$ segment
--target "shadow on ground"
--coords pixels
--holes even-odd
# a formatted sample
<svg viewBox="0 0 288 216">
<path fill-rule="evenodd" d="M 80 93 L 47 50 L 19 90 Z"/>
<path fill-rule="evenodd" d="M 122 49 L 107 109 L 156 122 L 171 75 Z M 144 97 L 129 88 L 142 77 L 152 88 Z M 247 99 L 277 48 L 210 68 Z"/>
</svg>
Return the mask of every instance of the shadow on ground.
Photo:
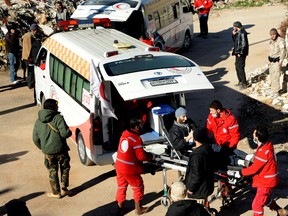
<svg viewBox="0 0 288 216">
<path fill-rule="evenodd" d="M 111 202 L 107 204 L 90 211 L 83 214 L 83 216 L 95 216 L 93 215 L 102 216 L 117 216 L 117 203 L 115 202 Z M 163 195 L 163 191 L 161 191 L 157 193 L 151 193 L 145 194 L 145 196 L 143 202 L 142 201 L 143 206 L 146 206 L 146 204 L 154 201 L 158 199 Z M 127 208 L 126 214 L 132 211 L 134 211 L 135 207 L 134 206 L 134 201 L 133 199 L 131 200 L 126 200 L 125 203 L 125 208 Z M 152 206 L 148 206 L 150 207 L 150 211 L 153 211 L 153 207 L 154 208 L 160 205 L 161 205 L 160 201 L 156 201 Z"/>
</svg>

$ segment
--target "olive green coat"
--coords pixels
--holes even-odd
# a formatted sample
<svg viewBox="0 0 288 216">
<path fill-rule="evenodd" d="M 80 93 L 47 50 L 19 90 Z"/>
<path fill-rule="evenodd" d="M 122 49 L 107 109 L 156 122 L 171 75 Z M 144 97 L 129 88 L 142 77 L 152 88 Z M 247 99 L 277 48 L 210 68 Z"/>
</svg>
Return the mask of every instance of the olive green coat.
<svg viewBox="0 0 288 216">
<path fill-rule="evenodd" d="M 45 154 L 56 154 L 68 151 L 70 150 L 67 144 L 66 140 L 72 134 L 63 117 L 60 113 L 48 109 L 44 109 L 39 111 L 38 115 L 38 119 L 36 121 L 33 131 L 33 140 L 36 146 Z M 50 125 L 49 127 L 48 122 Z"/>
</svg>

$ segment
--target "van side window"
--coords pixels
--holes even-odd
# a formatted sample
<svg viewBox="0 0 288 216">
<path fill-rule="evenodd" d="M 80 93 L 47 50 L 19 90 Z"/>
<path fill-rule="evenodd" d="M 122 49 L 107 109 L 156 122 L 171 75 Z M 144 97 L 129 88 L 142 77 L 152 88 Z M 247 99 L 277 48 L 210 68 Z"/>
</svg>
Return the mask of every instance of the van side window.
<svg viewBox="0 0 288 216">
<path fill-rule="evenodd" d="M 46 66 L 46 64 L 47 50 L 44 48 L 42 48 L 39 52 L 39 53 L 35 62 L 37 64 L 35 65 L 39 67 L 43 70 L 45 70 Z"/>
<path fill-rule="evenodd" d="M 173 7 L 174 20 L 178 20 L 179 18 L 180 11 L 179 10 L 179 3 L 176 3 Z"/>
<path fill-rule="evenodd" d="M 50 75 L 53 81 L 59 86 L 78 103 L 82 106 L 88 111 L 86 107 L 82 104 L 82 100 L 83 90 L 84 88 L 88 93 L 90 90 L 90 85 L 88 81 L 82 76 L 55 56 L 51 54 L 50 57 Z"/>
<path fill-rule="evenodd" d="M 163 28 L 169 25 L 168 14 L 167 9 L 166 11 L 166 7 L 165 7 L 161 9 L 160 12 L 161 16 L 160 17 L 161 27 Z"/>
<path fill-rule="evenodd" d="M 159 14 L 156 10 L 154 13 L 153 11 L 153 16 L 155 21 L 156 27 L 157 30 L 161 28 L 160 20 L 159 15 Z"/>
</svg>

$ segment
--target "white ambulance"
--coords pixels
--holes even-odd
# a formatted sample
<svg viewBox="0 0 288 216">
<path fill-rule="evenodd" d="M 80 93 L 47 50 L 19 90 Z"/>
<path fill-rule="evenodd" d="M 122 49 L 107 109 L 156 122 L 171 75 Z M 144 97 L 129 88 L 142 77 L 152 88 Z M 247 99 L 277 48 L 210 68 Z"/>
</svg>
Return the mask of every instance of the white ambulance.
<svg viewBox="0 0 288 216">
<path fill-rule="evenodd" d="M 79 27 L 85 27 L 93 25 L 93 19 L 106 18 L 110 18 L 112 27 L 138 39 L 144 36 L 145 37 L 150 39 L 155 46 L 159 47 L 161 50 L 166 51 L 174 52 L 182 47 L 187 48 L 190 46 L 193 35 L 193 21 L 192 6 L 189 0 L 129 0 L 125 1 L 111 0 L 86 0 L 80 4 L 70 18 L 77 19 L 79 23 Z"/>
<path fill-rule="evenodd" d="M 113 163 L 112 155 L 117 149 L 120 135 L 126 128 L 127 118 L 133 113 L 145 113 L 146 119 L 146 132 L 143 138 L 147 145 L 153 145 L 158 148 L 165 142 L 158 120 L 155 110 L 159 112 L 162 109 L 171 112 L 180 105 L 185 106 L 185 98 L 184 93 L 194 91 L 214 89 L 213 87 L 196 63 L 180 55 L 158 51 L 158 48 L 152 47 L 117 30 L 98 27 L 92 30 L 80 30 L 57 33 L 49 37 L 43 44 L 35 61 L 36 96 L 38 104 L 42 104 L 48 98 L 55 98 L 58 102 L 59 110 L 63 115 L 73 133 L 72 139 L 77 145 L 81 162 L 86 165 L 96 164 L 103 165 Z"/>
</svg>

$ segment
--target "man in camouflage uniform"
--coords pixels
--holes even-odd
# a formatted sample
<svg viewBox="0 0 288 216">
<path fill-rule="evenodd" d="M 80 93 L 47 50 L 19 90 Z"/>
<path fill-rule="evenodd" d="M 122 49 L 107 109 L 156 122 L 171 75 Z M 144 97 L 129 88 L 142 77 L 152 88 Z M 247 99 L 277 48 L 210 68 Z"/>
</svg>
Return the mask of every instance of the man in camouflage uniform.
<svg viewBox="0 0 288 216">
<path fill-rule="evenodd" d="M 270 29 L 270 34 L 271 38 L 269 43 L 270 47 L 270 50 L 268 58 L 269 62 L 269 71 L 271 83 L 272 97 L 276 97 L 280 94 L 282 93 L 280 89 L 281 89 L 280 84 L 281 67 L 284 59 L 285 59 L 286 55 L 286 49 L 285 40 L 279 36 L 278 31 L 274 28 Z"/>
<path fill-rule="evenodd" d="M 69 184 L 70 158 L 68 152 L 70 150 L 67 144 L 66 139 L 72 135 L 72 133 L 66 123 L 62 115 L 58 112 L 58 108 L 57 101 L 53 99 L 47 99 L 45 102 L 43 107 L 44 109 L 39 111 L 37 120 L 34 127 L 33 134 L 33 140 L 36 146 L 43 152 L 45 156 L 44 163 L 49 172 L 49 176 L 50 184 L 52 189 L 52 193 L 48 193 L 47 196 L 53 198 L 60 198 L 66 195 L 71 195 L 71 192 L 67 189 Z M 61 183 L 61 187 L 62 191 L 61 193 L 58 175 L 58 167 L 60 167 Z"/>
</svg>

